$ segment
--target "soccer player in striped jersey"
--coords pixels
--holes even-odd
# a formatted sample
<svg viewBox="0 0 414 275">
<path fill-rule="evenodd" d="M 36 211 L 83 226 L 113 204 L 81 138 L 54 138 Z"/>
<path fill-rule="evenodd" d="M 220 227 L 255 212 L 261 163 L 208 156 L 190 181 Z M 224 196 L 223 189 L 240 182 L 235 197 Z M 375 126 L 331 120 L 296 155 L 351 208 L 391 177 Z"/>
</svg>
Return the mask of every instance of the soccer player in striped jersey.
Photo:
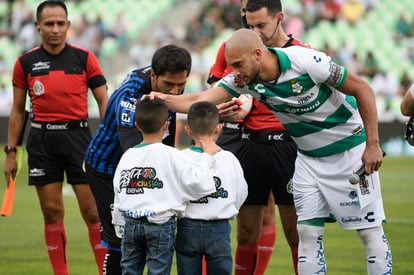
<svg viewBox="0 0 414 275">
<path fill-rule="evenodd" d="M 249 194 L 237 217 L 238 233 L 238 240 L 235 261 L 235 275 L 250 274 L 263 275 L 271 258 L 276 240 L 275 203 L 278 207 L 283 232 L 290 247 L 294 270 L 297 275 L 297 265 L 299 236 L 296 227 L 297 218 L 291 190 L 291 183 L 297 151 L 296 146 L 277 117 L 259 101 L 254 100 L 252 109 L 242 122 L 233 122 L 230 114 L 230 121 L 223 122 L 223 129 L 217 141 L 224 149 L 231 150 L 239 159 L 245 172 L 244 174 L 249 186 Z M 278 0 L 242 0 L 240 10 L 243 24 L 245 28 L 250 28 L 259 34 L 265 45 L 271 47 L 310 46 L 285 33 L 282 24 L 285 16 L 282 10 L 282 3 Z M 226 64 L 224 53 L 225 41 L 217 53 L 215 62 L 211 68 L 208 80 L 208 84 L 214 84 L 224 76 L 232 71 L 231 67 Z M 232 106 L 232 101 L 217 105 L 221 109 L 221 118 L 225 120 L 224 110 Z M 278 169 L 266 169 L 266 167 L 278 167 Z M 266 160 L 262 157 L 266 155 Z M 265 169 L 265 174 L 261 171 Z"/>
<path fill-rule="evenodd" d="M 390 247 L 381 224 L 385 219 L 378 173 L 383 157 L 379 142 L 377 112 L 373 90 L 367 82 L 331 60 L 325 53 L 308 48 L 295 46 L 284 48 L 267 48 L 257 34 L 251 30 L 242 29 L 235 32 L 226 43 L 225 53 L 226 61 L 233 69 L 233 73 L 226 76 L 213 88 L 197 94 L 174 96 L 153 93 L 152 95 L 164 99 L 171 110 L 186 112 L 190 104 L 196 101 L 210 101 L 217 104 L 239 95 L 249 93 L 265 105 L 277 116 L 297 145 L 298 151 L 293 179 L 293 191 L 296 210 L 298 217 L 299 248 L 298 267 L 299 274 L 326 274 L 326 262 L 323 246 L 324 222 L 333 213 L 342 229 L 356 230 L 366 249 L 366 259 L 368 274 L 392 274 L 392 259 Z M 363 165 L 366 173 L 359 191 L 349 183 L 349 176 Z M 372 201 L 365 205 L 363 201 Z"/>
</svg>

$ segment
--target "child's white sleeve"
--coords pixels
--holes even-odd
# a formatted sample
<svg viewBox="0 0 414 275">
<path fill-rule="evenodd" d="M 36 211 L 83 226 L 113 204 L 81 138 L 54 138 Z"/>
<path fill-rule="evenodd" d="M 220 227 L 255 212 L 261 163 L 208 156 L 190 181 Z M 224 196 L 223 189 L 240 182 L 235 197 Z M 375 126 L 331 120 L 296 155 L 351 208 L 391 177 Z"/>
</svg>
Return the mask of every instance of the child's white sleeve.
<svg viewBox="0 0 414 275">
<path fill-rule="evenodd" d="M 202 155 L 196 162 L 195 161 L 187 158 L 187 164 L 184 165 L 180 175 L 181 182 L 184 189 L 184 200 L 195 200 L 200 198 L 211 194 L 215 192 L 216 190 L 214 178 L 213 168 L 215 160 L 214 157 L 206 153 L 202 153 Z"/>
</svg>

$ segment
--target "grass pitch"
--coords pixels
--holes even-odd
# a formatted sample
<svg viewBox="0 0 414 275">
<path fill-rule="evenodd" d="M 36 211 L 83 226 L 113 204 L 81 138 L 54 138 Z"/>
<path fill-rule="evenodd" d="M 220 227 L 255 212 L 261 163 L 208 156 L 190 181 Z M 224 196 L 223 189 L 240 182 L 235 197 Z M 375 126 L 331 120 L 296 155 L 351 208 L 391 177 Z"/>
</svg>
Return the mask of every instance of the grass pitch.
<svg viewBox="0 0 414 275">
<path fill-rule="evenodd" d="M 12 217 L 0 217 L 0 274 L 12 275 L 17 274 L 46 275 L 53 274 L 49 262 L 43 238 L 43 224 L 39 205 L 35 189 L 27 185 L 27 167 L 24 166 L 16 181 L 15 200 Z M 398 275 L 407 274 L 414 274 L 414 266 L 411 261 L 414 254 L 414 191 L 414 179 L 413 172 L 414 158 L 386 156 L 380 171 L 384 204 L 388 222 L 384 226 L 385 232 L 390 243 L 393 257 L 393 273 Z M 324 242 L 328 273 L 334 275 L 353 275 L 366 274 L 365 255 L 363 246 L 355 231 L 346 231 L 339 229 L 338 224 L 326 224 Z M 79 212 L 76 199 L 69 193 L 65 197 L 65 225 L 67 233 L 67 257 L 70 274 L 78 275 L 98 274 L 87 236 L 87 231 Z M 281 228 L 279 219 L 277 219 L 277 239 L 275 248 L 266 274 L 293 274 L 292 264 L 289 247 L 286 242 Z M 5 187 L 5 180 L 3 175 L 0 179 L 0 198 L 2 199 Z M 233 221 L 232 242 L 234 252 L 235 250 L 235 224 Z M 4 154 L 0 154 L 0 168 L 4 168 Z M 172 274 L 176 274 L 174 265 Z M 65 190 L 71 188 L 65 185 Z"/>
</svg>

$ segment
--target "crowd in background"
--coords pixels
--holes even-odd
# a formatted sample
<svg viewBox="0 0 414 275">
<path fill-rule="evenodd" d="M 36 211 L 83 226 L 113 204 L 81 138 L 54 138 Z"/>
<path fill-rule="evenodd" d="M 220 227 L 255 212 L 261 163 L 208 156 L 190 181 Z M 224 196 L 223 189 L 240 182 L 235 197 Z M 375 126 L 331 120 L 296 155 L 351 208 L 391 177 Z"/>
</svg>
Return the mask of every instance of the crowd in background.
<svg viewBox="0 0 414 275">
<path fill-rule="evenodd" d="M 92 17 L 85 13 L 80 16 L 80 20 L 72 22 L 71 30 L 68 36 L 68 41 L 79 46 L 91 49 L 100 59 L 105 70 L 108 57 L 102 53 L 104 41 L 111 40 L 115 43 L 117 51 L 114 53 L 121 64 L 117 74 L 123 75 L 130 67 L 136 67 L 148 65 L 153 52 L 160 46 L 170 43 L 175 43 L 184 45 L 191 51 L 193 59 L 193 77 L 189 86 L 190 93 L 207 87 L 205 82 L 209 68 L 214 60 L 214 56 L 205 56 L 204 51 L 224 30 L 241 28 L 240 13 L 240 0 L 211 0 L 209 1 L 200 1 L 198 8 L 184 14 L 184 18 L 175 18 L 176 21 L 185 20 L 178 28 L 169 22 L 164 22 L 162 17 L 154 19 L 158 22 L 149 33 L 152 39 L 148 39 L 148 35 L 127 36 L 130 24 L 122 12 L 116 15 L 116 20 L 108 23 L 103 14 L 96 14 Z M 350 70 L 357 74 L 365 77 L 372 85 L 377 95 L 384 99 L 379 103 L 380 120 L 385 121 L 392 121 L 397 119 L 392 109 L 407 90 L 411 82 L 410 75 L 406 70 L 400 75 L 395 75 L 392 70 L 380 67 L 375 55 L 375 48 L 361 56 L 350 48 L 345 41 L 340 46 L 335 48 L 327 42 L 321 49 L 331 56 L 335 61 L 346 66 Z M 355 25 L 375 7 L 379 0 L 298 0 L 296 5 L 284 5 L 285 18 L 283 22 L 286 32 L 291 33 L 298 39 L 305 40 L 305 34 L 321 21 L 327 21 L 334 23 L 342 20 Z M 0 29 L 0 38 L 6 37 L 12 40 L 21 53 L 39 44 L 39 38 L 33 23 L 35 18 L 32 9 L 27 7 L 24 0 L 8 0 L 8 12 L 2 15 Z M 414 17 L 402 12 L 394 24 L 391 43 L 404 43 L 408 46 L 403 57 L 414 64 Z M 7 68 L 4 61 L 5 58 L 0 51 L 0 110 L 8 110 L 11 104 L 12 96 L 9 76 L 12 68 Z M 113 75 L 113 67 L 118 64 L 109 62 L 111 67 L 111 75 L 105 74 L 109 81 L 116 87 L 118 79 Z M 178 3 L 186 1 L 174 0 Z"/>
</svg>

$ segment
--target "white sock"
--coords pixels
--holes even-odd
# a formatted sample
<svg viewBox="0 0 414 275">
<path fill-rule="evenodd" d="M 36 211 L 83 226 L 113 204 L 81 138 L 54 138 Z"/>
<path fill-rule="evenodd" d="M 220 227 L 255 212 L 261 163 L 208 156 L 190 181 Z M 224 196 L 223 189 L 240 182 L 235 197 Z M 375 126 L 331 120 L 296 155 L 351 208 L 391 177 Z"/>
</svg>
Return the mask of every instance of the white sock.
<svg viewBox="0 0 414 275">
<path fill-rule="evenodd" d="M 379 274 L 386 275 L 392 275 L 392 257 L 390 247 L 385 235 L 384 234 L 382 226 L 360 230 L 357 231 L 359 236 L 363 242 L 366 248 L 367 263 L 368 275 L 375 275 Z"/>
<path fill-rule="evenodd" d="M 319 226 L 303 224 L 299 224 L 297 225 L 299 237 L 298 258 L 298 272 L 300 275 L 315 274 L 323 275 L 326 274 L 326 264 L 324 252 L 323 241 L 324 226 Z"/>
</svg>

